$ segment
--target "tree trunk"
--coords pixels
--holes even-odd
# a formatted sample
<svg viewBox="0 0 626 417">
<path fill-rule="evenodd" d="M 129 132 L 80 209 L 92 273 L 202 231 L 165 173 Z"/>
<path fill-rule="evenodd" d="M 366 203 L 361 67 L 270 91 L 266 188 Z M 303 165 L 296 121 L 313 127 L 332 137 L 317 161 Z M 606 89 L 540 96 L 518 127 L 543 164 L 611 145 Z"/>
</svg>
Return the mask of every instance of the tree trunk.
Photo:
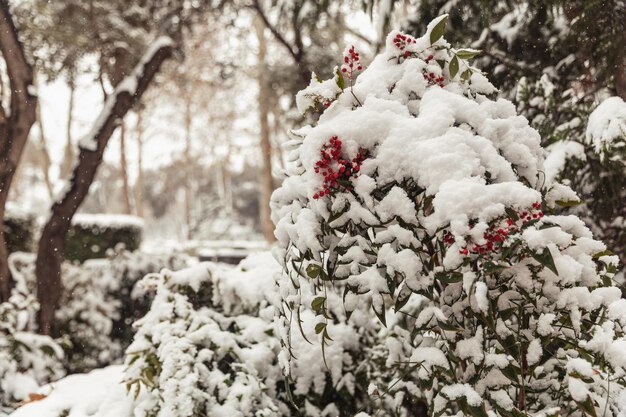
<svg viewBox="0 0 626 417">
<path fill-rule="evenodd" d="M 185 145 L 184 152 L 184 161 L 185 165 L 184 170 L 184 187 L 185 193 L 184 207 L 185 213 L 186 233 L 185 235 L 188 240 L 191 239 L 192 229 L 192 200 L 191 167 L 191 133 L 192 125 L 191 102 L 191 98 L 189 92 L 185 92 L 184 124 Z"/>
<path fill-rule="evenodd" d="M 615 86 L 617 95 L 626 101 L 626 52 L 622 46 L 619 54 L 617 58 L 617 63 L 615 73 Z M 626 36 L 623 37 L 626 38 Z"/>
<path fill-rule="evenodd" d="M 44 127 L 41 114 L 41 103 L 38 103 L 36 111 L 36 119 L 39 129 L 39 136 L 41 151 L 41 169 L 43 174 L 44 180 L 48 194 L 51 200 L 53 197 L 53 189 L 52 182 L 50 178 L 50 170 L 51 164 L 50 155 L 47 146 Z"/>
<path fill-rule="evenodd" d="M 103 109 L 90 133 L 81 141 L 77 164 L 73 170 L 67 191 L 64 196 L 53 204 L 50 217 L 43 229 L 39 243 L 36 265 L 37 293 L 40 305 L 39 318 L 39 331 L 44 334 L 50 334 L 55 311 L 61 295 L 61 266 L 64 256 L 67 235 L 73 216 L 86 197 L 103 157 L 105 149 L 111 136 L 125 115 L 141 97 L 153 79 L 163 62 L 173 55 L 173 41 L 168 37 L 160 37 L 149 49 L 125 82 L 120 83 L 112 94 L 108 96 Z"/>
<path fill-rule="evenodd" d="M 7 0 L 0 0 L 0 50 L 4 58 L 10 86 L 11 95 L 9 116 L 0 118 L 0 302 L 5 301 L 9 298 L 12 284 L 8 262 L 8 251 L 4 237 L 3 229 L 5 208 L 10 186 L 27 140 L 30 130 L 36 119 L 36 111 L 37 101 L 36 96 L 32 94 L 33 84 L 32 68 L 25 58 L 23 47 L 19 39 L 17 30 L 12 18 L 9 5 Z"/>
<path fill-rule="evenodd" d="M 260 144 L 262 156 L 262 167 L 260 179 L 260 217 L 261 225 L 264 237 L 269 242 L 275 241 L 274 230 L 274 226 L 271 220 L 270 204 L 270 200 L 274 187 L 272 173 L 272 160 L 270 136 L 270 129 L 268 117 L 269 111 L 269 92 L 267 76 L 267 72 L 265 66 L 266 62 L 267 46 L 264 32 L 265 26 L 259 18 L 255 18 L 255 25 L 259 45 L 257 74 L 259 87 L 258 100 L 259 110 Z"/>
<path fill-rule="evenodd" d="M 123 186 L 123 193 L 125 214 L 132 214 L 131 200 L 129 183 L 128 178 L 128 169 L 126 155 L 125 139 L 125 135 L 126 131 L 125 126 L 123 118 L 120 124 L 120 168 Z"/>
<path fill-rule="evenodd" d="M 137 153 L 137 168 L 138 172 L 137 179 L 135 183 L 135 204 L 137 216 L 144 218 L 144 184 L 143 161 L 143 126 L 142 111 L 141 109 L 137 111 L 136 131 Z"/>
<path fill-rule="evenodd" d="M 71 130 L 73 122 L 73 112 L 75 92 L 75 84 L 73 75 L 70 73 L 68 80 L 69 93 L 68 112 L 66 128 L 67 132 L 66 137 L 66 143 L 63 160 L 60 172 L 60 178 L 65 179 L 67 178 L 71 171 L 74 163 L 74 147 Z"/>
</svg>

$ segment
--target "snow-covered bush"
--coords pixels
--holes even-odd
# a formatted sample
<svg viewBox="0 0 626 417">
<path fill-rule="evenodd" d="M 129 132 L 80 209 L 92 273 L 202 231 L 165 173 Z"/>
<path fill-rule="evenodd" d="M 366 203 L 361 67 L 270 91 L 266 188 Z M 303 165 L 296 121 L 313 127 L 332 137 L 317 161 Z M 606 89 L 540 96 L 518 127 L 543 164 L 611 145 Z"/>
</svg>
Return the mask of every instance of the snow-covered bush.
<svg viewBox="0 0 626 417">
<path fill-rule="evenodd" d="M 138 291 L 133 291 L 136 283 L 148 273 L 154 273 L 166 268 L 178 269 L 187 266 L 190 259 L 182 254 L 166 255 L 145 253 L 140 251 L 130 252 L 123 250 L 109 251 L 107 259 L 89 260 L 82 264 L 66 262 L 62 265 L 63 291 L 59 308 L 55 315 L 54 337 L 61 341 L 65 352 L 64 365 L 69 373 L 83 372 L 122 360 L 125 348 L 131 343 L 134 334 L 132 323 L 147 313 L 152 299 Z M 25 283 L 27 294 L 36 294 L 35 255 L 26 253 L 16 253 L 11 255 L 10 261 L 15 276 Z"/>
<path fill-rule="evenodd" d="M 303 312 L 303 334 L 293 333 L 292 351 L 301 360 L 293 363 L 288 380 L 284 377 L 278 358 L 288 354 L 281 351 L 282 328 L 276 329 L 274 322 L 275 305 L 281 303 L 273 278 L 281 269 L 268 252 L 247 257 L 237 268 L 224 268 L 207 262 L 186 270 L 147 276 L 137 288 L 157 290 L 150 312 L 136 324 L 138 331 L 134 342 L 127 351 L 126 382 L 131 393 L 142 392 L 134 411 L 139 416 L 312 416 L 350 416 L 362 411 L 384 410 L 385 415 L 406 415 L 411 406 L 410 396 L 406 396 L 407 384 L 403 382 L 390 390 L 390 396 L 376 395 L 376 390 L 367 388 L 392 383 L 397 369 L 393 360 L 408 360 L 404 330 L 399 326 L 391 326 L 386 330 L 363 309 L 354 312 L 348 323 L 340 294 L 329 294 L 329 308 L 336 320 L 328 327 L 335 337 L 332 345 L 324 347 L 308 342 L 315 337 L 312 312 Z"/>
<path fill-rule="evenodd" d="M 626 192 L 623 187 L 626 170 L 626 105 L 620 97 L 605 98 L 588 116 L 574 117 L 562 130 L 569 133 L 567 139 L 563 138 L 547 147 L 548 155 L 545 163 L 546 181 L 550 183 L 556 180 L 568 183 L 581 197 L 580 204 L 565 210 L 581 217 L 592 229 L 595 235 L 603 239 L 621 259 L 623 265 L 626 260 Z"/>
<path fill-rule="evenodd" d="M 134 216 L 124 215 L 90 214 L 78 214 L 74 217 L 68 236 L 65 254 L 68 260 L 76 260 L 82 262 L 88 259 L 99 258 L 104 258 L 107 251 L 113 249 L 122 243 L 128 251 L 132 252 L 138 249 L 141 243 L 143 228 L 143 219 Z"/>
<path fill-rule="evenodd" d="M 143 386 L 149 393 L 136 407 L 135 414 L 139 416 L 270 416 L 277 415 L 279 405 L 275 402 L 277 382 L 282 376 L 275 360 L 280 343 L 272 335 L 271 323 L 274 310 L 265 299 L 262 284 L 271 291 L 271 275 L 247 276 L 257 281 L 221 292 L 220 267 L 209 263 L 201 263 L 190 269 L 174 272 L 165 271 L 159 275 L 148 275 L 141 283 L 146 290 L 157 290 L 152 305 L 147 315 L 135 324 L 138 329 L 135 339 L 127 351 L 126 383 L 131 391 L 139 392 Z M 246 296 L 237 296 L 229 291 L 243 292 Z M 227 312 L 237 313 L 230 316 Z"/>
<path fill-rule="evenodd" d="M 6 302 L 0 304 L 0 416 L 4 415 L 14 409 L 20 401 L 27 400 L 30 394 L 36 392 L 39 385 L 59 378 L 64 374 L 62 365 L 63 351 L 57 343 L 49 337 L 36 334 L 33 330 L 33 324 L 38 306 L 33 296 L 26 293 L 23 283 L 18 282 L 10 299 Z"/>
<path fill-rule="evenodd" d="M 293 340 L 300 327 L 313 326 L 325 351 L 333 347 L 335 317 L 330 294 L 341 293 L 347 314 L 370 306 L 380 322 L 400 328 L 388 360 L 404 370 L 398 384 L 416 378 L 417 385 L 406 384 L 409 393 L 427 400 L 431 415 L 519 416 L 578 415 L 624 415 L 626 409 L 625 302 L 612 282 L 617 262 L 577 216 L 550 215 L 554 207 L 579 201 L 574 191 L 556 182 L 546 188 L 540 136 L 507 100 L 491 99 L 495 90 L 485 77 L 467 62 L 477 51 L 453 48 L 442 37 L 447 16 L 443 16 L 430 23 L 426 35 L 418 39 L 394 31 L 389 35 L 385 51 L 357 76 L 359 66 L 350 52 L 333 80 L 314 80 L 297 98 L 302 113 L 311 107 L 322 112 L 316 125 L 296 131 L 288 176 L 272 198 L 273 217 L 280 246 L 274 252 L 284 271 L 278 282 L 282 299 L 279 327 L 285 347 L 280 362 L 288 376 L 299 363 Z M 372 387 L 372 393 L 386 394 L 388 387 Z"/>
</svg>

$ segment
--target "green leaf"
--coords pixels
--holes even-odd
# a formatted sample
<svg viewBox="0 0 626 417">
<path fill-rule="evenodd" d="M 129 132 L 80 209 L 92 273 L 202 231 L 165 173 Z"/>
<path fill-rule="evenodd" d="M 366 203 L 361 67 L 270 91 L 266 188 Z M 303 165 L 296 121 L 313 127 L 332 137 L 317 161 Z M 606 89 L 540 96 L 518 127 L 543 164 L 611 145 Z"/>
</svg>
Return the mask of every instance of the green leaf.
<svg viewBox="0 0 626 417">
<path fill-rule="evenodd" d="M 501 369 L 501 372 L 510 380 L 514 382 L 519 382 L 519 368 L 516 367 L 512 365 L 510 365 L 506 367 Z"/>
<path fill-rule="evenodd" d="M 560 200 L 556 200 L 555 202 L 558 206 L 565 207 L 571 207 L 579 205 L 583 203 L 581 200 L 572 200 L 566 201 Z"/>
<path fill-rule="evenodd" d="M 452 331 L 457 332 L 461 330 L 461 328 L 453 325 L 449 323 L 442 321 L 438 320 L 437 322 L 437 326 L 441 329 L 447 331 Z"/>
<path fill-rule="evenodd" d="M 321 267 L 318 265 L 313 264 L 309 264 L 306 269 L 307 275 L 311 278 L 315 279 L 319 276 L 321 271 Z"/>
<path fill-rule="evenodd" d="M 516 211 L 511 208 L 506 207 L 505 211 L 508 217 L 515 221 L 519 220 L 519 217 Z"/>
<path fill-rule="evenodd" d="M 56 353 L 54 349 L 49 345 L 42 345 L 40 348 L 41 351 L 48 356 L 55 357 L 56 355 Z"/>
<path fill-rule="evenodd" d="M 467 82 L 470 78 L 472 74 L 472 71 L 469 69 L 468 69 L 463 72 L 462 72 L 460 77 L 463 82 Z"/>
<path fill-rule="evenodd" d="M 312 309 L 317 312 L 322 308 L 326 300 L 326 297 L 320 296 L 314 299 L 311 304 Z"/>
<path fill-rule="evenodd" d="M 459 64 L 457 56 L 455 55 L 452 59 L 449 64 L 449 68 L 450 78 L 453 79 L 456 75 L 458 72 L 459 68 Z"/>
<path fill-rule="evenodd" d="M 485 409 L 484 405 L 483 405 L 479 407 L 468 407 L 468 410 L 471 415 L 475 417 L 488 417 L 488 415 Z"/>
<path fill-rule="evenodd" d="M 324 331 L 326 327 L 326 323 L 317 323 L 315 326 L 315 333 L 318 334 L 319 334 L 323 331 Z"/>
<path fill-rule="evenodd" d="M 580 402 L 576 401 L 577 406 L 583 411 L 584 415 L 588 415 L 590 416 L 597 417 L 594 404 L 591 398 L 591 397 L 588 396 L 586 400 L 584 402 Z"/>
<path fill-rule="evenodd" d="M 611 251 L 607 249 L 603 251 L 597 253 L 592 256 L 593 259 L 596 260 L 603 256 L 611 256 L 615 254 Z"/>
<path fill-rule="evenodd" d="M 435 279 L 437 279 L 446 284 L 461 282 L 463 279 L 463 274 L 459 272 L 437 272 L 435 275 Z"/>
<path fill-rule="evenodd" d="M 482 268 L 485 273 L 490 274 L 498 272 L 503 270 L 506 269 L 506 266 L 501 265 L 494 263 L 490 261 L 485 261 L 483 264 L 483 268 Z"/>
<path fill-rule="evenodd" d="M 380 311 L 379 311 L 375 308 L 376 303 L 372 303 L 372 308 L 374 311 L 381 324 L 386 327 L 386 312 L 384 304 L 384 300 L 382 295 L 380 295 L 382 307 Z"/>
<path fill-rule="evenodd" d="M 456 54 L 459 58 L 464 59 L 470 59 L 474 57 L 482 52 L 481 50 L 471 49 L 467 48 L 469 49 L 461 49 L 456 52 Z"/>
<path fill-rule="evenodd" d="M 549 269 L 557 275 L 558 275 L 558 271 L 555 265 L 554 260 L 548 248 L 544 248 L 543 252 L 540 254 L 533 251 L 531 253 L 532 257 L 541 264 Z"/>
<path fill-rule="evenodd" d="M 337 68 L 336 73 L 337 77 L 336 82 L 337 86 L 343 91 L 345 87 L 345 81 L 342 73 L 339 68 Z"/>
<path fill-rule="evenodd" d="M 448 18 L 448 15 L 444 15 L 437 23 L 433 28 L 430 33 L 430 41 L 431 45 L 438 41 L 443 35 L 445 31 L 446 26 Z"/>
<path fill-rule="evenodd" d="M 400 290 L 397 297 L 395 304 L 395 308 L 394 306 L 396 312 L 400 310 L 407 303 L 411 296 L 412 292 L 408 286 L 404 285 Z"/>
</svg>

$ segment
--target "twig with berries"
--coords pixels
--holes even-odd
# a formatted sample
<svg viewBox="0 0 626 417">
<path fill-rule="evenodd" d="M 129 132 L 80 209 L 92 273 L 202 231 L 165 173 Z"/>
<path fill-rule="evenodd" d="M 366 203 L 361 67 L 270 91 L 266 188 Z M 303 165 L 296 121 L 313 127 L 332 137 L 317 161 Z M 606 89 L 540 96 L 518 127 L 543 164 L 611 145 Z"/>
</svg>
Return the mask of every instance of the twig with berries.
<svg viewBox="0 0 626 417">
<path fill-rule="evenodd" d="M 343 190 L 352 191 L 352 181 L 358 175 L 361 166 L 366 156 L 366 150 L 360 149 L 356 156 L 349 160 L 344 158 L 342 154 L 342 141 L 336 136 L 332 136 L 327 143 L 323 145 L 320 151 L 320 159 L 315 163 L 314 172 L 323 175 L 324 179 L 322 189 L 315 193 L 312 198 L 316 199 Z"/>
<path fill-rule="evenodd" d="M 518 212 L 512 209 L 508 211 L 508 216 L 490 225 L 488 229 L 483 235 L 483 239 L 487 242 L 483 244 L 471 243 L 463 247 L 459 251 L 460 254 L 465 256 L 474 255 L 481 257 L 490 254 L 494 254 L 501 251 L 503 245 L 509 235 L 522 229 L 529 221 L 536 221 L 542 218 L 544 214 L 541 210 L 541 202 L 535 202 L 530 209 Z M 445 244 L 450 245 L 455 244 L 455 237 L 448 231 L 444 231 L 443 238 Z"/>
<path fill-rule="evenodd" d="M 356 52 L 354 45 L 352 45 L 344 51 L 344 63 L 341 68 L 341 72 L 346 75 L 350 82 L 350 90 L 352 95 L 360 106 L 362 106 L 362 104 L 355 94 L 353 90 L 354 81 L 358 72 L 364 70 L 360 61 L 360 56 L 358 52 Z"/>
</svg>

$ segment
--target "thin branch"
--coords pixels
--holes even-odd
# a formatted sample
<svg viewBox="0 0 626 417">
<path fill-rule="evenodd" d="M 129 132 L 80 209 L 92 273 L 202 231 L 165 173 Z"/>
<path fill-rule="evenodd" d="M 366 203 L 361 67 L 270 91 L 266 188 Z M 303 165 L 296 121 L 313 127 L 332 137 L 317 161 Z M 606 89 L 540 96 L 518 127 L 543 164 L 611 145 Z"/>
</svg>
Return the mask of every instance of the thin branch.
<svg viewBox="0 0 626 417">
<path fill-rule="evenodd" d="M 292 46 L 280 33 L 276 28 L 269 20 L 267 16 L 264 12 L 258 0 L 253 0 L 253 4 L 252 6 L 257 12 L 264 24 L 270 31 L 279 43 L 280 43 L 285 47 L 296 63 L 300 63 L 302 51 L 295 51 Z"/>
</svg>

